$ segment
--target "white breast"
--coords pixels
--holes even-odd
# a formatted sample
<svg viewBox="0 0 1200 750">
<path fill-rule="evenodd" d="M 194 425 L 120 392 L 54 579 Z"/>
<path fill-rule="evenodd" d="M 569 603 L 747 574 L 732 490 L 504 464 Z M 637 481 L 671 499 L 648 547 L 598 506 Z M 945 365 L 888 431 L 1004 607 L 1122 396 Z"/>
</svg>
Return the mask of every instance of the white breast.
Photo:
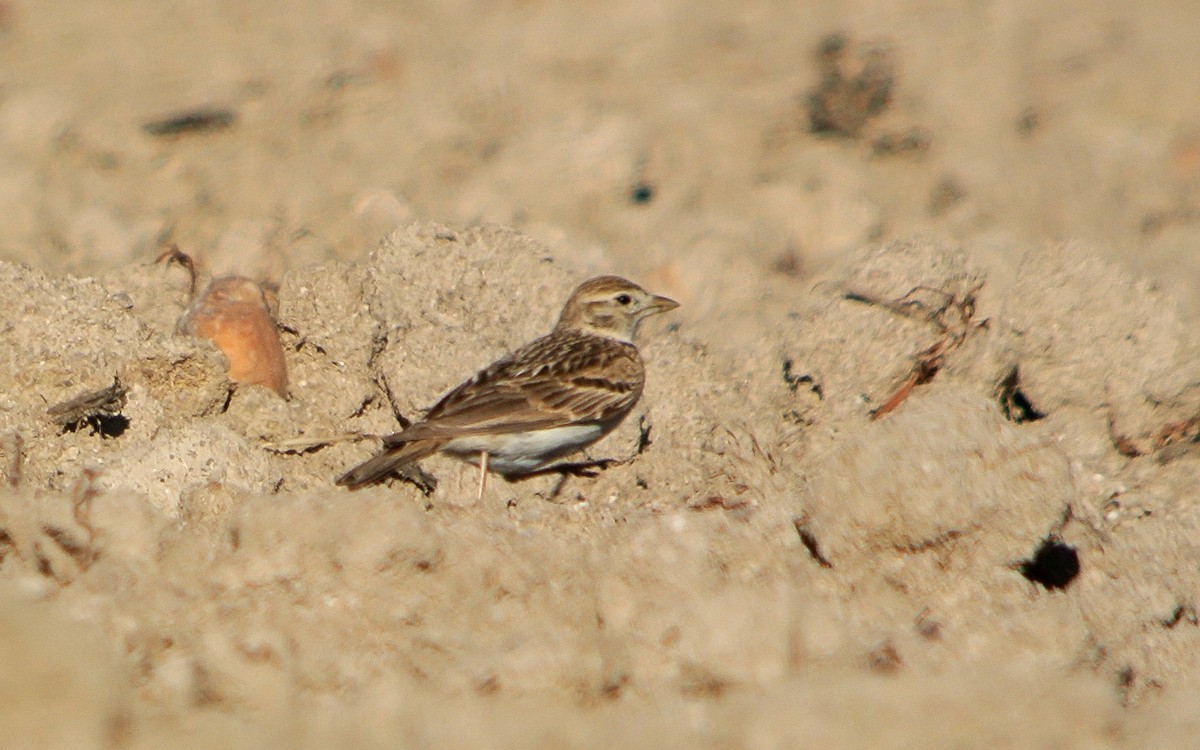
<svg viewBox="0 0 1200 750">
<path fill-rule="evenodd" d="M 520 475 L 543 468 L 553 461 L 585 448 L 603 437 L 611 428 L 597 424 L 584 424 L 532 431 L 494 435 L 465 436 L 453 439 L 441 449 L 445 452 L 475 464 L 479 463 L 480 453 L 486 451 L 489 455 L 488 468 L 504 475 Z"/>
</svg>

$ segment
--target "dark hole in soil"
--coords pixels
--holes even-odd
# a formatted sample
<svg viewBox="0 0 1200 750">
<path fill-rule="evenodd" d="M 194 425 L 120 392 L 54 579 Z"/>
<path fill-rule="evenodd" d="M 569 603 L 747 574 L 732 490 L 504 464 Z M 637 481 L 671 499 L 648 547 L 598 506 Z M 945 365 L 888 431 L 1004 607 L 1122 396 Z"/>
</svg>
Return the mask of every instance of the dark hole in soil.
<svg viewBox="0 0 1200 750">
<path fill-rule="evenodd" d="M 630 200 L 635 204 L 646 204 L 652 201 L 655 196 L 655 189 L 652 184 L 645 182 L 638 182 L 632 188 L 630 192 Z"/>
<path fill-rule="evenodd" d="M 95 414 L 78 421 L 69 423 L 63 427 L 65 432 L 75 432 L 85 426 L 91 428 L 91 434 L 97 434 L 104 438 L 114 438 L 119 437 L 129 428 L 130 420 L 122 414 Z"/>
<path fill-rule="evenodd" d="M 814 534 L 809 530 L 805 524 L 804 519 L 797 518 L 793 520 L 793 525 L 797 532 L 804 546 L 814 561 L 824 568 L 832 568 L 833 566 L 826 557 L 821 553 L 818 542 Z"/>
<path fill-rule="evenodd" d="M 1169 629 L 1173 629 L 1180 624 L 1185 622 L 1194 625 L 1200 624 L 1200 617 L 1198 617 L 1196 609 L 1191 604 L 1179 604 L 1168 619 L 1166 618 L 1161 621 L 1162 626 Z"/>
<path fill-rule="evenodd" d="M 1019 368 L 1014 367 L 1001 383 L 998 395 L 999 403 L 1006 418 L 1017 423 L 1037 421 L 1047 416 L 1035 407 L 1024 392 L 1020 388 L 1020 381 Z"/>
<path fill-rule="evenodd" d="M 790 392 L 796 393 L 801 384 L 806 385 L 810 391 L 816 395 L 819 399 L 823 399 L 823 390 L 821 386 L 811 374 L 797 374 L 794 370 L 795 362 L 790 358 L 785 358 L 782 363 L 782 377 Z"/>
<path fill-rule="evenodd" d="M 1049 538 L 1044 540 L 1032 557 L 1020 564 L 1019 570 L 1025 578 L 1050 590 L 1065 589 L 1078 575 L 1081 567 L 1078 553 L 1074 548 L 1057 539 Z"/>
<path fill-rule="evenodd" d="M 63 432 L 76 432 L 84 426 L 91 427 L 92 433 L 107 437 L 120 437 L 129 426 L 130 420 L 119 412 L 125 407 L 127 389 L 116 376 L 110 386 L 98 390 L 85 392 L 65 401 L 55 404 L 47 409 L 47 415 L 56 423 L 62 427 Z"/>
</svg>

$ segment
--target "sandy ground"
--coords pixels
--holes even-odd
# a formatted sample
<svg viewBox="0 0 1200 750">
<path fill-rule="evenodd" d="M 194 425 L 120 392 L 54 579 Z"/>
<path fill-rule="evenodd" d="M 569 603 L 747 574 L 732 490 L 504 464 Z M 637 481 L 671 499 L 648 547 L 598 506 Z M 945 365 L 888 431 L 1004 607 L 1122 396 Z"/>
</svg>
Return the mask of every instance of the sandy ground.
<svg viewBox="0 0 1200 750">
<path fill-rule="evenodd" d="M 1193 489 L 1200 464 L 1200 253 L 1200 111 L 1195 3 L 1039 3 L 407 3 L 13 2 L 0 5 L 0 540 L 0 746 L 74 748 L 241 747 L 1118 748 L 1195 747 L 1200 736 L 1200 514 Z M 439 485 L 430 495 L 403 481 L 348 493 L 331 480 L 478 367 L 549 329 L 572 286 L 593 273 L 622 273 L 684 304 L 642 330 L 648 389 L 634 414 L 590 455 L 628 460 L 596 476 L 491 482 L 479 501 L 471 468 L 436 456 L 424 463 Z M 266 283 L 287 370 L 286 399 L 266 387 L 231 383 L 227 359 L 210 341 L 176 331 L 192 300 L 185 270 L 153 261 L 172 242 L 199 261 L 202 280 L 235 272 Z M 122 394 L 70 418 L 54 406 L 115 385 Z"/>
</svg>

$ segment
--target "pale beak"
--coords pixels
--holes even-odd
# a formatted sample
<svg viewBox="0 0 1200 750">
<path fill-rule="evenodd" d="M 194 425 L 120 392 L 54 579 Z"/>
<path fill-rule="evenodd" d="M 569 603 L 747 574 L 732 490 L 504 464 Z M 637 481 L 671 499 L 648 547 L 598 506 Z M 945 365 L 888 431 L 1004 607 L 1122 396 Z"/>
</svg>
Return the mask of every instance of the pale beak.
<svg viewBox="0 0 1200 750">
<path fill-rule="evenodd" d="M 645 314 L 655 314 L 667 312 L 680 306 L 678 302 L 664 296 L 654 295 L 651 301 L 647 306 L 645 310 Z"/>
</svg>

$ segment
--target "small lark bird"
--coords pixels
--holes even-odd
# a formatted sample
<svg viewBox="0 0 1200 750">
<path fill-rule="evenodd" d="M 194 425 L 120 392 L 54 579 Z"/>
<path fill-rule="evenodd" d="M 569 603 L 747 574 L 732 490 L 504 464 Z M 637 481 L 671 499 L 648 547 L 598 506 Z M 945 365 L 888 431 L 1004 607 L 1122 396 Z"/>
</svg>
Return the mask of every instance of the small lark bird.
<svg viewBox="0 0 1200 750">
<path fill-rule="evenodd" d="M 481 498 L 488 469 L 509 478 L 540 471 L 556 460 L 583 449 L 610 433 L 629 413 L 643 392 L 644 364 L 632 339 L 644 318 L 679 307 L 674 300 L 652 294 L 624 278 L 603 275 L 582 283 L 569 298 L 553 331 L 502 358 L 449 392 L 418 422 L 383 439 L 385 451 L 338 477 L 337 484 L 355 488 L 380 480 L 440 451 L 479 465 Z"/>
</svg>

